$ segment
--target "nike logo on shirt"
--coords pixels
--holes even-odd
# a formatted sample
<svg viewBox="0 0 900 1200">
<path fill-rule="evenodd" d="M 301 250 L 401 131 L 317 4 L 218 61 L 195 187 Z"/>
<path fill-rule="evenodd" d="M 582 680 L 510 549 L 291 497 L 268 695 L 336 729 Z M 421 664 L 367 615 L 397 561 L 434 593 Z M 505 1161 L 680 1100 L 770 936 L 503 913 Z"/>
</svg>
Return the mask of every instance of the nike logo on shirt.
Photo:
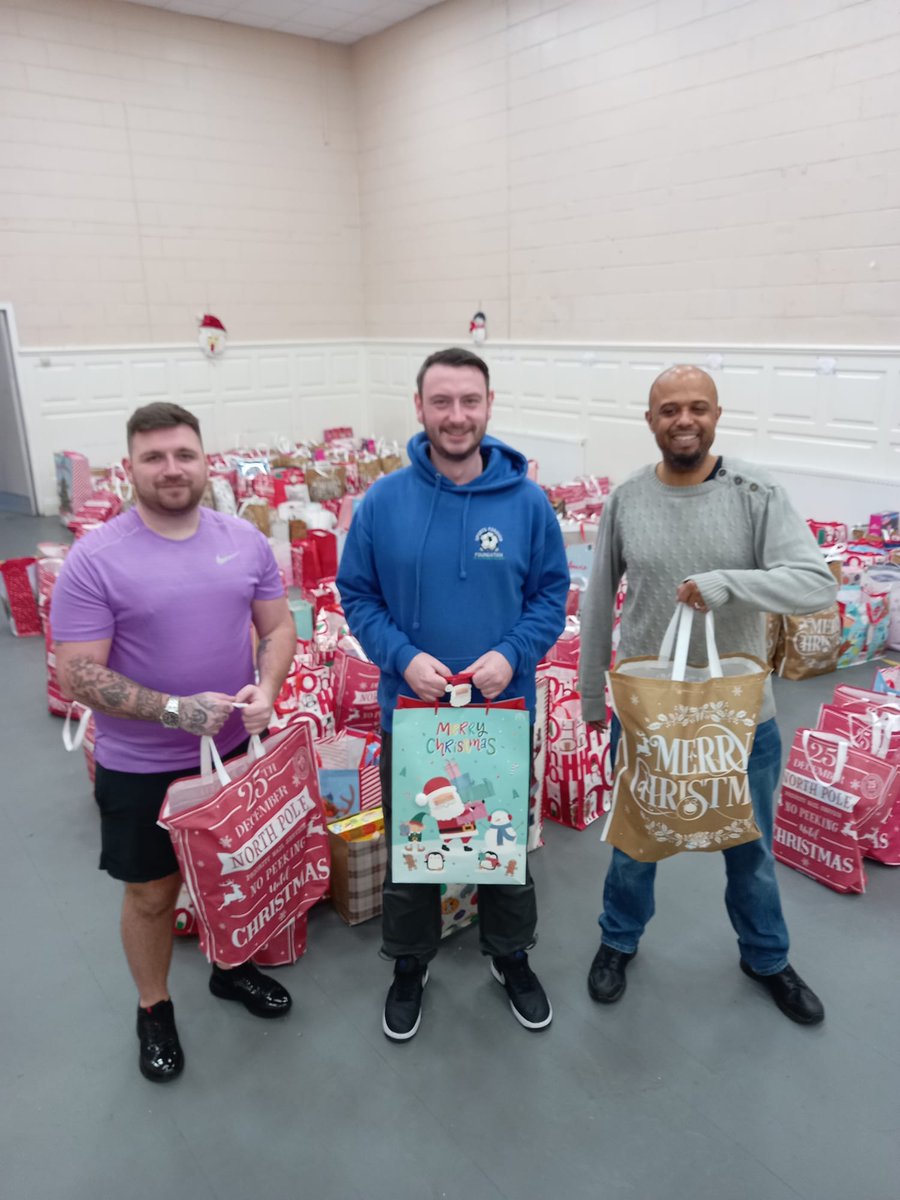
<svg viewBox="0 0 900 1200">
<path fill-rule="evenodd" d="M 234 552 L 226 555 L 216 555 L 216 561 L 218 565 L 222 565 L 230 561 L 238 556 L 238 552 Z"/>
</svg>

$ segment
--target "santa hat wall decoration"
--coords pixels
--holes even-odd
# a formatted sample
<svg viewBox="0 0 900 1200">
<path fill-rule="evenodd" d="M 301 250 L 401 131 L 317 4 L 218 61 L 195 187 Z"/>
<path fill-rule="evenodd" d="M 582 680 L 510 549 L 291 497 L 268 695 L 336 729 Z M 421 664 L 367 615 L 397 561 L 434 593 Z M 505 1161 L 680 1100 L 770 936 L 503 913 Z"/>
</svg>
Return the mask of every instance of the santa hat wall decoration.
<svg viewBox="0 0 900 1200">
<path fill-rule="evenodd" d="M 221 320 L 213 314 L 207 313 L 198 316 L 199 333 L 198 337 L 199 345 L 206 356 L 212 358 L 221 357 L 225 350 L 227 342 L 226 329 Z"/>
<path fill-rule="evenodd" d="M 471 339 L 475 344 L 480 345 L 486 341 L 486 316 L 483 311 L 477 310 L 470 321 L 469 331 Z"/>
</svg>

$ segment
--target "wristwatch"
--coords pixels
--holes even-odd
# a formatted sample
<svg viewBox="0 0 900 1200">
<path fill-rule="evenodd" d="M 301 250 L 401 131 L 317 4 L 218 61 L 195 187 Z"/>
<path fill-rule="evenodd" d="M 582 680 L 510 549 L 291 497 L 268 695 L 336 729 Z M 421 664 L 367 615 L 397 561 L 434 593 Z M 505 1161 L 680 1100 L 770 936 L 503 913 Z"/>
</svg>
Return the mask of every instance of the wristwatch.
<svg viewBox="0 0 900 1200">
<path fill-rule="evenodd" d="M 161 722 L 166 728 L 175 729 L 179 728 L 180 718 L 180 698 L 175 696 L 170 696 L 165 705 L 160 718 Z"/>
</svg>

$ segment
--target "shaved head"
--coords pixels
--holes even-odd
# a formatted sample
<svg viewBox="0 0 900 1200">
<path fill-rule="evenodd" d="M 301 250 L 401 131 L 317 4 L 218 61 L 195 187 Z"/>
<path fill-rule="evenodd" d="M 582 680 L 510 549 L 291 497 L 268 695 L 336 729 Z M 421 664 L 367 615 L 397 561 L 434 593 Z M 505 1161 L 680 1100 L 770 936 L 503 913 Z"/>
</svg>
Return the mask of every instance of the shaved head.
<svg viewBox="0 0 900 1200">
<path fill-rule="evenodd" d="M 718 396 L 716 386 L 710 375 L 697 366 L 689 364 L 677 364 L 664 371 L 654 380 L 649 393 L 648 405 L 652 409 L 655 401 L 670 391 L 687 385 L 706 394 L 713 404 L 718 405 Z"/>
</svg>

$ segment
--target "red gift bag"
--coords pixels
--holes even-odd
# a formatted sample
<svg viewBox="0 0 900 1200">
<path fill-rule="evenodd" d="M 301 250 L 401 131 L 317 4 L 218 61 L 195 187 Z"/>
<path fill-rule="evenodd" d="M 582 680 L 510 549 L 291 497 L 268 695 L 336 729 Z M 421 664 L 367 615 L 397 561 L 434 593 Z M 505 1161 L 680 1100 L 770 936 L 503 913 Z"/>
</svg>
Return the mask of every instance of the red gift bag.
<svg viewBox="0 0 900 1200">
<path fill-rule="evenodd" d="M 582 719 L 580 698 L 573 696 L 552 705 L 549 710 L 543 812 L 546 817 L 575 829 L 583 830 L 610 808 L 613 778 L 610 764 L 609 733 L 606 728 L 600 734 Z"/>
<path fill-rule="evenodd" d="M 898 773 L 893 765 L 853 747 L 846 739 L 825 731 L 801 729 L 796 733 L 783 773 L 781 795 L 775 819 L 773 850 L 777 860 L 839 892 L 864 893 L 866 884 L 862 840 L 876 833 L 891 811 L 897 793 Z"/>
<path fill-rule="evenodd" d="M 269 738 L 264 746 L 254 738 L 247 754 L 222 765 L 211 739 L 201 739 L 201 758 L 212 757 L 212 764 L 203 760 L 200 776 L 176 781 L 170 786 L 158 822 L 169 831 L 182 873 L 197 915 L 201 947 L 208 958 L 228 967 L 248 961 L 301 917 L 327 890 L 329 874 L 328 842 L 316 771 L 310 722 L 299 722 Z"/>
<path fill-rule="evenodd" d="M 33 556 L 5 560 L 0 566 L 0 596 L 13 634 L 18 637 L 41 636 L 42 629 L 37 600 L 36 560 Z"/>
<path fill-rule="evenodd" d="M 337 538 L 334 532 L 323 529 L 309 529 L 306 540 L 315 546 L 319 569 L 319 577 L 312 586 L 316 586 L 326 579 L 334 579 L 337 575 L 338 567 Z"/>
<path fill-rule="evenodd" d="M 832 705 L 822 705 L 818 723 L 819 728 L 843 737 L 858 749 L 887 761 L 895 767 L 900 767 L 900 710 L 895 709 L 867 715 Z M 900 786 L 890 812 L 881 825 L 863 835 L 865 857 L 886 865 L 900 865 Z"/>
<path fill-rule="evenodd" d="M 316 588 L 323 575 L 320 562 L 316 543 L 308 537 L 291 543 L 292 568 L 294 585 L 306 591 Z"/>
<path fill-rule="evenodd" d="M 381 718 L 377 695 L 380 673 L 378 667 L 366 660 L 351 655 L 339 646 L 335 652 L 333 671 L 335 702 L 335 726 L 338 731 L 348 727 L 360 730 L 379 731 Z"/>
</svg>

